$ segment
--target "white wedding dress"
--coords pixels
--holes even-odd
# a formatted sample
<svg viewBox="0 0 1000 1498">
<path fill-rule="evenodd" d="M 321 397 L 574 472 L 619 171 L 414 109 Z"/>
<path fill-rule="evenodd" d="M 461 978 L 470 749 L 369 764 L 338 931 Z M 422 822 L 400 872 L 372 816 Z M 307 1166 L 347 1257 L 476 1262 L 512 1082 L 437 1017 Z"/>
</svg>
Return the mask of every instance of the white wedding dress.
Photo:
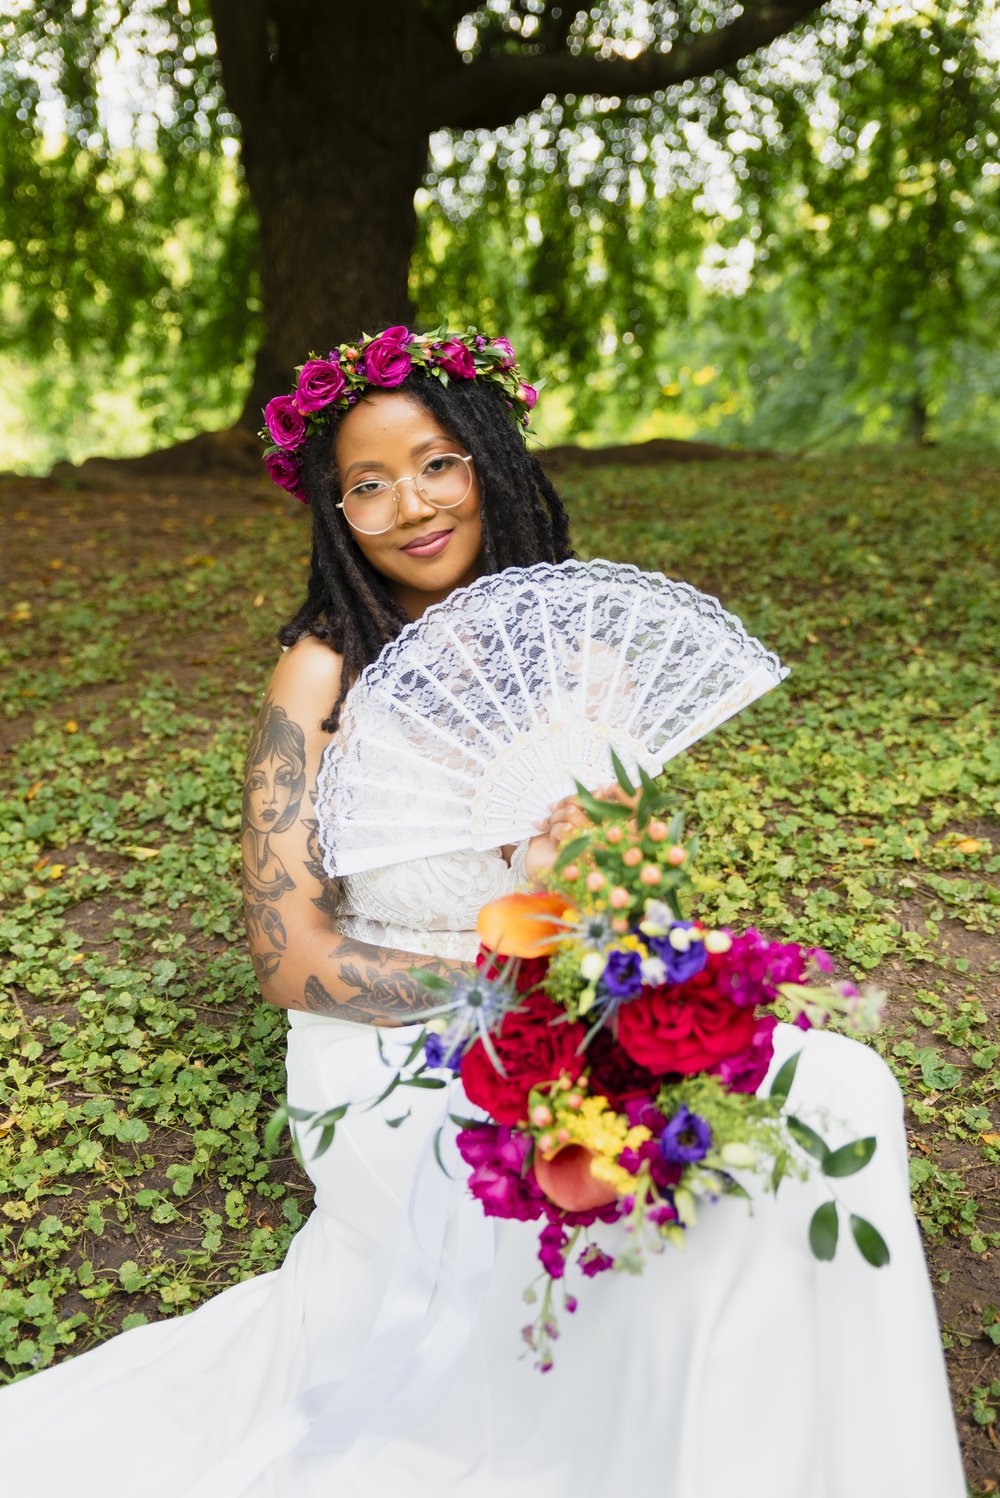
<svg viewBox="0 0 1000 1498">
<path fill-rule="evenodd" d="M 554 1370 L 542 1375 L 522 1353 L 520 1326 L 533 1316 L 520 1297 L 536 1273 L 537 1224 L 485 1220 L 458 1178 L 450 1182 L 433 1161 L 429 1142 L 445 1112 L 441 1091 L 398 1091 L 379 1113 L 349 1115 L 329 1152 L 310 1165 L 317 1205 L 280 1270 L 237 1285 L 188 1315 L 124 1333 L 97 1349 L 0 1391 L 0 1446 L 6 1490 L 23 1498 L 588 1498 L 649 1493 L 664 1498 L 958 1498 L 965 1494 L 932 1297 L 909 1200 L 900 1092 L 876 1053 L 842 1037 L 779 1027 L 775 1062 L 804 1047 L 791 1099 L 800 1115 L 826 1123 L 831 1142 L 874 1132 L 880 1143 L 871 1167 L 837 1185 L 843 1203 L 877 1223 L 892 1250 L 891 1266 L 877 1272 L 845 1241 L 833 1263 L 816 1263 L 806 1244 L 806 1223 L 822 1189 L 789 1181 L 752 1209 L 732 1198 L 705 1209 L 685 1251 L 670 1249 L 649 1262 L 641 1280 L 612 1272 L 569 1286 L 580 1299 L 576 1315 L 563 1314 Z M 513 877 L 498 854 L 453 854 L 381 870 L 349 880 L 345 930 L 406 949 L 469 957 L 476 947 L 470 931 L 480 904 L 507 889 Z M 316 1110 L 379 1090 L 387 1078 L 370 1029 L 331 1018 L 292 1012 L 288 1040 L 288 1090 L 291 1103 Z M 387 1046 L 406 1041 L 412 1030 L 382 1031 Z M 399 1129 L 385 1127 L 408 1104 L 413 1116 Z M 621 1228 L 598 1230 L 611 1252 Z"/>
</svg>

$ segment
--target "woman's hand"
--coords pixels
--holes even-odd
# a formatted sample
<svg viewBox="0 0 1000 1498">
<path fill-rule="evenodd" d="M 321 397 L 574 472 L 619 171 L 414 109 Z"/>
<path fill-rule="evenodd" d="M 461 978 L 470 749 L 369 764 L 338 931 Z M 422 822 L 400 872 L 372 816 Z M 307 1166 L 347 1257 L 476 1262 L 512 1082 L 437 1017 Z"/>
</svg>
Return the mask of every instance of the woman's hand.
<svg viewBox="0 0 1000 1498">
<path fill-rule="evenodd" d="M 529 841 L 524 868 L 529 878 L 536 882 L 552 869 L 558 857 L 560 846 L 579 831 L 590 827 L 592 823 L 580 803 L 578 795 L 573 794 L 553 803 L 546 818 L 535 825 L 539 828 L 538 834 Z M 617 799 L 622 795 L 616 784 L 596 788 L 592 793 L 599 800 Z"/>
</svg>

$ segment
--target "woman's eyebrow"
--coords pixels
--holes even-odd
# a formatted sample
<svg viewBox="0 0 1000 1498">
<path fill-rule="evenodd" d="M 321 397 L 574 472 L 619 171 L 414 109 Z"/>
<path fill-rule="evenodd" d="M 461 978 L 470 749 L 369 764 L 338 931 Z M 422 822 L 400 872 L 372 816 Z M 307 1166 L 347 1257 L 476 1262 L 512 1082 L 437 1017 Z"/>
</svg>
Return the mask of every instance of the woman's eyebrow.
<svg viewBox="0 0 1000 1498">
<path fill-rule="evenodd" d="M 412 446 L 410 450 L 410 457 L 417 458 L 436 444 L 443 442 L 454 444 L 457 448 L 456 439 L 444 434 L 435 434 Z M 355 461 L 344 470 L 345 479 L 354 472 L 366 468 L 387 471 L 389 465 L 379 459 L 364 459 Z"/>
</svg>

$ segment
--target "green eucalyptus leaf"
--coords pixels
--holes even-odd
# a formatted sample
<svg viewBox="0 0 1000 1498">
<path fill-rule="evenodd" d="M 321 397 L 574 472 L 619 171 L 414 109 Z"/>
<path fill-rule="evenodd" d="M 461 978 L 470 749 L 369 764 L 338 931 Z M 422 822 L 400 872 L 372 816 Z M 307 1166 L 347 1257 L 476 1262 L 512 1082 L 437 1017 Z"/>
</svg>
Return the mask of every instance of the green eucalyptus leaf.
<svg viewBox="0 0 1000 1498">
<path fill-rule="evenodd" d="M 888 1247 L 878 1230 L 867 1220 L 852 1213 L 850 1220 L 852 1234 L 859 1250 L 868 1263 L 875 1267 L 883 1267 L 891 1261 Z"/>
<path fill-rule="evenodd" d="M 789 1131 L 799 1145 L 820 1162 L 824 1162 L 829 1154 L 829 1147 L 819 1134 L 808 1125 L 794 1115 L 788 1115 L 787 1124 Z"/>
<path fill-rule="evenodd" d="M 803 1052 L 798 1051 L 787 1059 L 782 1065 L 772 1082 L 769 1094 L 770 1099 L 781 1102 L 786 1099 L 790 1091 Z"/>
<path fill-rule="evenodd" d="M 812 1217 L 809 1228 L 809 1242 L 815 1258 L 826 1261 L 832 1260 L 836 1252 L 839 1233 L 839 1222 L 836 1202 L 831 1200 L 817 1208 Z"/>
<path fill-rule="evenodd" d="M 877 1141 L 872 1135 L 849 1143 L 828 1154 L 822 1162 L 823 1173 L 829 1177 L 844 1177 L 852 1175 L 865 1167 L 875 1154 Z"/>
</svg>

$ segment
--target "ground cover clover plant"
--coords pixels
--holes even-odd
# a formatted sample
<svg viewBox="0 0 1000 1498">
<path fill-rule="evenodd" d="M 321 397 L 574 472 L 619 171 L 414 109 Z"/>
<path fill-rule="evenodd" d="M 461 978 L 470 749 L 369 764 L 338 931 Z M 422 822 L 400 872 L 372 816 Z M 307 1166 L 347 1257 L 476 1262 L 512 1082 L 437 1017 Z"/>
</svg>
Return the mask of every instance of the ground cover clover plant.
<svg viewBox="0 0 1000 1498">
<path fill-rule="evenodd" d="M 293 606 L 306 572 L 307 531 L 295 501 L 203 480 L 76 493 L 39 480 L 0 482 L 8 582 L 3 597 L 0 837 L 0 1377 L 12 1378 L 93 1344 L 128 1323 L 191 1308 L 234 1279 L 274 1266 L 309 1205 L 309 1185 L 283 1143 L 268 1157 L 262 1131 L 282 1093 L 284 1017 L 257 1001 L 239 920 L 237 830 L 243 748 L 276 651 L 272 632 Z M 717 594 L 792 665 L 790 681 L 669 766 L 669 786 L 700 838 L 698 912 L 718 925 L 753 926 L 830 951 L 843 978 L 854 971 L 888 990 L 888 1026 L 876 1042 L 898 1074 L 908 1101 L 914 1199 L 932 1266 L 972 1490 L 996 1491 L 1000 1159 L 997 922 L 998 753 L 987 734 L 996 689 L 984 663 L 995 635 L 996 459 L 929 451 L 568 471 L 557 478 L 571 501 L 580 553 L 638 562 Z"/>
</svg>

